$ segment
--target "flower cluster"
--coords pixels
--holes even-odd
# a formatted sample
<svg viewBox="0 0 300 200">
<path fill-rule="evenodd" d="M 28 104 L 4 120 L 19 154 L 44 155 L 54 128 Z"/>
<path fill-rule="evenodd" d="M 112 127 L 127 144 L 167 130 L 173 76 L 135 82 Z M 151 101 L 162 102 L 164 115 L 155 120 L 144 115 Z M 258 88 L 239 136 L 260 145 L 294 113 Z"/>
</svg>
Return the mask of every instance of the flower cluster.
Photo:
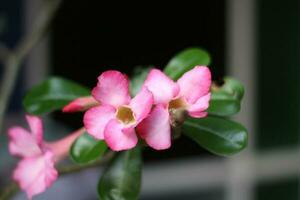
<svg viewBox="0 0 300 200">
<path fill-rule="evenodd" d="M 99 76 L 97 85 L 92 91 L 92 97 L 86 97 L 77 99 L 72 102 L 63 109 L 64 112 L 82 111 L 88 109 L 85 114 L 83 122 L 88 133 L 97 139 L 105 140 L 107 144 L 112 150 L 117 151 L 126 150 L 135 147 L 138 141 L 138 136 L 144 139 L 149 146 L 157 150 L 168 149 L 171 145 L 171 126 L 177 123 L 179 117 L 186 114 L 192 117 L 201 118 L 208 114 L 204 111 L 208 108 L 210 97 L 211 75 L 209 68 L 203 66 L 197 66 L 187 72 L 176 82 L 175 82 L 158 69 L 152 69 L 149 73 L 144 83 L 140 92 L 133 98 L 130 97 L 129 86 L 129 80 L 125 75 L 118 71 L 106 71 Z"/>
<path fill-rule="evenodd" d="M 106 144 L 114 151 L 119 151 L 134 148 L 138 142 L 138 138 L 142 138 L 149 146 L 157 150 L 168 149 L 171 145 L 171 129 L 181 124 L 187 115 L 197 118 L 201 118 L 207 115 L 205 111 L 208 107 L 210 98 L 211 76 L 210 70 L 204 66 L 197 66 L 187 72 L 176 82 L 175 82 L 158 69 L 152 69 L 149 73 L 141 89 L 137 95 L 132 98 L 129 91 L 129 81 L 127 76 L 118 71 L 111 70 L 102 73 L 98 78 L 98 82 L 92 91 L 92 96 L 78 98 L 71 102 L 63 108 L 63 112 L 67 112 L 86 111 L 84 115 L 83 121 L 85 129 L 83 128 L 58 141 L 51 143 L 43 141 L 43 129 L 41 119 L 37 117 L 28 115 L 26 117 L 31 131 L 30 132 L 20 127 L 13 127 L 8 131 L 10 139 L 9 148 L 11 154 L 20 156 L 21 160 L 14 172 L 13 178 L 27 194 L 29 200 L 33 196 L 42 192 L 53 184 L 58 175 L 55 164 L 66 157 L 71 146 L 75 139 L 82 134 L 85 130 L 96 139 L 101 140 L 105 140 Z"/>
</svg>

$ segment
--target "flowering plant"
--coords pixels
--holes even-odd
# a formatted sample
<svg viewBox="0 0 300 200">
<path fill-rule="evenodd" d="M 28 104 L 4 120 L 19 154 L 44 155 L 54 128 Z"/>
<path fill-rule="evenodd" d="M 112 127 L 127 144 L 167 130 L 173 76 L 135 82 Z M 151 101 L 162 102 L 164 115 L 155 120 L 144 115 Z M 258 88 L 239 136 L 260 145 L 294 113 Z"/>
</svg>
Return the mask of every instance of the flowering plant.
<svg viewBox="0 0 300 200">
<path fill-rule="evenodd" d="M 142 161 L 142 149 L 150 147 L 158 151 L 170 148 L 173 140 L 179 139 L 182 134 L 190 138 L 212 153 L 222 156 L 228 156 L 238 153 L 247 146 L 247 131 L 243 126 L 226 118 L 239 112 L 244 90 L 240 82 L 230 77 L 225 77 L 222 84 L 212 82 L 211 71 L 209 67 L 211 59 L 207 52 L 199 48 L 188 48 L 173 57 L 162 71 L 153 67 L 138 68 L 130 80 L 121 72 L 114 70 L 106 71 L 100 74 L 96 86 L 90 90 L 72 81 L 56 77 L 51 78 L 31 89 L 24 99 L 24 108 L 29 113 L 26 117 L 31 131 L 18 126 L 10 128 L 8 132 L 10 138 L 9 147 L 11 154 L 22 157 L 13 174 L 13 178 L 26 193 L 29 199 L 49 188 L 64 171 L 59 169 L 59 163 L 69 155 L 74 163 L 83 168 L 106 161 L 110 162 L 99 181 L 98 192 L 100 199 L 138 199 L 141 183 Z M 43 140 L 43 130 L 42 119 L 37 116 L 60 109 L 65 113 L 84 112 L 82 123 L 78 125 L 79 129 L 66 137 L 54 142 L 47 142 Z"/>
</svg>

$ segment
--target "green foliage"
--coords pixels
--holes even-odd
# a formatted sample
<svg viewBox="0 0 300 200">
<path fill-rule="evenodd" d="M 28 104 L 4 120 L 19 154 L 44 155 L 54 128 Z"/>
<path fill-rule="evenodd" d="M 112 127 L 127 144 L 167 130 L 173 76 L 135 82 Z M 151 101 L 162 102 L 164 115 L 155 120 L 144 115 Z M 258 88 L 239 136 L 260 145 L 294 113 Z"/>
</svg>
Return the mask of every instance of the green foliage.
<svg viewBox="0 0 300 200">
<path fill-rule="evenodd" d="M 240 111 L 241 103 L 244 93 L 244 88 L 242 84 L 237 80 L 229 77 L 225 77 L 224 80 L 224 84 L 221 86 L 213 85 L 211 89 L 211 94 L 212 94 L 208 111 L 210 115 L 223 116 L 230 116 L 239 112 Z"/>
<path fill-rule="evenodd" d="M 71 149 L 70 150 L 70 156 L 72 160 L 79 164 L 86 164 L 95 160 L 99 159 L 103 155 L 107 148 L 106 143 L 102 140 L 96 140 L 92 137 L 86 133 L 85 133 L 78 138 L 76 140 L 72 145 Z"/>
<path fill-rule="evenodd" d="M 49 79 L 34 87 L 28 92 L 23 101 L 23 104 L 27 112 L 33 114 L 38 115 L 50 112 L 55 110 L 60 109 L 66 105 L 71 101 L 77 98 L 82 96 L 86 96 L 90 95 L 90 90 L 72 81 L 66 79 L 55 77 Z"/>
<path fill-rule="evenodd" d="M 117 156 L 111 163 L 102 176 L 99 182 L 98 187 L 98 193 L 101 200 L 138 200 L 141 184 L 142 164 L 141 151 L 139 147 L 137 147 L 131 150 L 120 152 Z"/>
<path fill-rule="evenodd" d="M 242 125 L 232 121 L 226 119 L 213 117 L 205 117 L 207 118 L 198 119 L 192 118 L 185 121 L 183 125 L 183 133 L 192 139 L 201 146 L 211 152 L 218 155 L 225 156 L 229 156 L 237 153 L 244 149 L 247 145 L 247 131 Z"/>
<path fill-rule="evenodd" d="M 165 73 L 170 77 L 175 80 L 176 80 L 181 77 L 184 73 L 190 70 L 197 65 L 203 65 L 207 66 L 210 64 L 211 60 L 209 53 L 202 49 L 198 48 L 188 48 L 184 50 L 175 55 L 168 63 L 164 70 Z"/>
</svg>

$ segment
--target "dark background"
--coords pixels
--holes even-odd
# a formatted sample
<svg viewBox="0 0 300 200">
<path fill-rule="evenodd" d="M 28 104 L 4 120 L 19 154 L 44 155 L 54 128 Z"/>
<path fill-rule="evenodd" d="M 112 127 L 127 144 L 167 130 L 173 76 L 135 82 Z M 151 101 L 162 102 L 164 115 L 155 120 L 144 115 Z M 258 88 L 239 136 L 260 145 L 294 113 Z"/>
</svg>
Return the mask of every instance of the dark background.
<svg viewBox="0 0 300 200">
<path fill-rule="evenodd" d="M 106 5 L 101 2 L 96 0 L 83 2 L 78 0 L 73 1 L 67 0 L 63 4 L 53 24 L 52 40 L 53 62 L 53 72 L 79 81 L 91 87 L 95 85 L 96 81 L 95 76 L 108 69 L 114 68 L 130 74 L 134 66 L 139 65 L 147 65 L 151 64 L 156 66 L 162 68 L 173 55 L 184 48 L 192 46 L 200 46 L 206 49 L 212 54 L 213 60 L 212 68 L 215 76 L 220 76 L 224 74 L 225 22 L 225 1 L 219 0 L 201 1 L 201 4 L 197 3 L 190 3 L 186 8 L 180 4 L 164 8 L 159 5 L 146 5 L 143 7 L 134 8 L 127 5 L 123 10 L 115 6 Z"/>
</svg>

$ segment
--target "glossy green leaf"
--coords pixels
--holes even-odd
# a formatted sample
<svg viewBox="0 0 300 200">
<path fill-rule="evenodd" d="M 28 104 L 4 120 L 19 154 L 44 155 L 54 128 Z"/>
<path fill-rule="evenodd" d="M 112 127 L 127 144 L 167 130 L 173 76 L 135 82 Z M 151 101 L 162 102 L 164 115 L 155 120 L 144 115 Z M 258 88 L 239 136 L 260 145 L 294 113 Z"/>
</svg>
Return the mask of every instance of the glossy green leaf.
<svg viewBox="0 0 300 200">
<path fill-rule="evenodd" d="M 130 89 L 132 96 L 135 96 L 140 90 L 151 68 L 154 68 L 150 66 L 137 66 L 134 70 L 133 75 L 130 82 Z"/>
<path fill-rule="evenodd" d="M 23 100 L 23 104 L 27 112 L 33 114 L 37 115 L 50 112 L 55 110 L 60 109 L 74 99 L 82 96 L 86 96 L 90 95 L 89 89 L 78 84 L 72 81 L 57 77 L 53 77 L 32 88 L 27 94 Z"/>
<path fill-rule="evenodd" d="M 242 84 L 238 81 L 232 78 L 228 77 L 224 78 L 224 83 L 223 85 L 219 87 L 214 85 L 212 88 L 211 93 L 212 94 L 210 104 L 208 110 L 208 111 L 210 115 L 223 116 L 230 116 L 235 114 L 239 112 L 240 111 L 241 103 L 244 93 L 244 88 Z"/>
<path fill-rule="evenodd" d="M 141 185 L 142 163 L 141 152 L 140 148 L 137 147 L 131 150 L 120 152 L 117 156 L 112 162 L 103 174 L 98 185 L 98 193 L 101 200 L 137 200 L 139 196 Z"/>
<path fill-rule="evenodd" d="M 241 124 L 226 119 L 213 117 L 208 117 L 200 119 L 194 119 L 196 118 L 186 120 L 183 125 L 183 133 L 189 137 L 201 146 L 211 152 L 218 155 L 225 156 L 229 156 L 237 153 L 244 149 L 247 145 L 247 138 L 248 140 L 247 131 Z"/>
<path fill-rule="evenodd" d="M 197 65 L 203 65 L 207 66 L 210 64 L 211 60 L 209 53 L 202 49 L 198 48 L 189 48 L 180 52 L 171 59 L 165 68 L 164 71 L 168 76 L 175 80 L 176 80 L 181 77 L 184 73 L 190 70 Z"/>
<path fill-rule="evenodd" d="M 72 145 L 70 151 L 70 156 L 72 160 L 79 164 L 85 164 L 93 161 L 98 159 L 103 155 L 107 148 L 107 146 L 103 140 L 96 140 L 92 137 L 86 133 L 85 133 L 78 138 L 76 140 Z"/>
</svg>

